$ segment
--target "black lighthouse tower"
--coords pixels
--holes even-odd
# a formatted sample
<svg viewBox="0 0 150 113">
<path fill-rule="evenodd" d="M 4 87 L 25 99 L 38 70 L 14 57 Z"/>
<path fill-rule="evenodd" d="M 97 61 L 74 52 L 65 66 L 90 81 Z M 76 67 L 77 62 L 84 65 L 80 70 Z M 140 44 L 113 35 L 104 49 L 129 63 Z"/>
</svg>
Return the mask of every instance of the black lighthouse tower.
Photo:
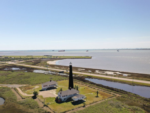
<svg viewBox="0 0 150 113">
<path fill-rule="evenodd" d="M 73 81 L 72 68 L 72 63 L 70 61 L 69 70 L 70 70 L 69 73 L 69 89 L 72 88 L 74 88 Z"/>
</svg>

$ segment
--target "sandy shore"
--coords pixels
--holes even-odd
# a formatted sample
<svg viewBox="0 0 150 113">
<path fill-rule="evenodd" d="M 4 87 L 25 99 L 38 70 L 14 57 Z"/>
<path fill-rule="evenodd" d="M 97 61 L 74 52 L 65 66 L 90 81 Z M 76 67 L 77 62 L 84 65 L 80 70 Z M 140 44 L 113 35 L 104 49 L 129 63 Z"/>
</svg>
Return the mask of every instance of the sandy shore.
<svg viewBox="0 0 150 113">
<path fill-rule="evenodd" d="M 57 60 L 53 60 L 55 61 L 48 61 L 47 64 L 56 64 Z"/>
</svg>

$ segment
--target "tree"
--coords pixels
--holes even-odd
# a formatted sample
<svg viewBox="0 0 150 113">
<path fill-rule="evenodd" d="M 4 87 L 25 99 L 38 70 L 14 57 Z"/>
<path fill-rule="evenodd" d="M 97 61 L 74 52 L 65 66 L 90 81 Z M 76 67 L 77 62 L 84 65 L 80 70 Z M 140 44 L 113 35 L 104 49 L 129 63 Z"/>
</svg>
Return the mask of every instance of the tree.
<svg viewBox="0 0 150 113">
<path fill-rule="evenodd" d="M 77 86 L 75 84 L 75 88 L 77 91 Z"/>
<path fill-rule="evenodd" d="M 36 91 L 33 92 L 33 97 L 36 98 L 37 98 L 38 92 Z"/>
<path fill-rule="evenodd" d="M 86 105 L 85 101 L 83 104 L 83 107 L 87 106 Z"/>
<path fill-rule="evenodd" d="M 62 89 L 61 87 L 59 91 L 62 91 Z"/>
<path fill-rule="evenodd" d="M 78 91 L 78 86 L 76 88 Z"/>
<path fill-rule="evenodd" d="M 97 98 L 98 97 L 98 93 L 99 93 L 97 89 L 97 93 L 96 91 L 97 94 Z"/>
</svg>

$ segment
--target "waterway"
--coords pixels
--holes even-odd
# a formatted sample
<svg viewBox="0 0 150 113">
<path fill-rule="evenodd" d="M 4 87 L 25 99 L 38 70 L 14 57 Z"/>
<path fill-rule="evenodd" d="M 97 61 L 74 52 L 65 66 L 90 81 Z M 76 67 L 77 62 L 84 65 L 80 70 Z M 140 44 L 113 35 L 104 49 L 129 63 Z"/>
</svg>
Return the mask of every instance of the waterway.
<svg viewBox="0 0 150 113">
<path fill-rule="evenodd" d="M 142 86 L 135 86 L 123 83 L 116 82 L 103 80 L 97 79 L 86 78 L 84 79 L 94 83 L 99 84 L 106 86 L 107 86 L 123 90 L 129 92 L 139 95 L 143 97 L 150 98 L 150 87 Z"/>
<path fill-rule="evenodd" d="M 5 101 L 4 99 L 0 97 L 0 105 L 3 105 Z"/>
<path fill-rule="evenodd" d="M 7 55 L 21 56 L 30 55 L 40 56 L 44 55 L 48 55 L 67 56 L 92 56 L 92 59 L 71 59 L 61 60 L 57 62 L 57 65 L 64 65 L 68 66 L 71 61 L 73 65 L 74 66 L 79 67 L 92 68 L 101 69 L 112 70 L 130 72 L 141 73 L 150 74 L 150 50 L 120 50 L 118 53 L 117 50 L 89 50 L 87 53 L 86 50 L 67 50 L 64 52 L 58 52 L 56 49 L 55 51 L 49 50 L 37 50 L 35 51 L 0 51 L 0 56 Z"/>
</svg>

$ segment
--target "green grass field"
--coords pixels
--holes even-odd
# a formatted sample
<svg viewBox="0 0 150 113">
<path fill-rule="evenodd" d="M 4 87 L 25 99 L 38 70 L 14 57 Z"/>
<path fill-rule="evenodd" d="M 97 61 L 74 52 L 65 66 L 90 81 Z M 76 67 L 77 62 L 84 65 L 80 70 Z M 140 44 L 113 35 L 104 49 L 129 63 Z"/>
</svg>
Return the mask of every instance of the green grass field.
<svg viewBox="0 0 150 113">
<path fill-rule="evenodd" d="M 29 85 L 40 84 L 46 82 L 50 80 L 51 77 L 52 79 L 52 80 L 56 81 L 60 80 L 64 80 L 68 78 L 60 76 L 57 75 L 43 74 L 42 74 L 30 72 L 25 72 L 17 71 L 11 72 L 13 71 L 0 71 L 0 84 L 31 84 Z"/>
<path fill-rule="evenodd" d="M 123 103 L 122 103 L 119 101 L 115 99 L 111 99 L 113 100 L 110 100 L 94 105 L 84 109 L 85 110 L 81 110 L 73 113 L 146 113 L 144 110 L 138 107 L 133 106 L 129 106 Z"/>
<path fill-rule="evenodd" d="M 0 97 L 2 97 L 6 100 L 5 101 L 4 105 L 1 105 L 0 108 L 0 113 L 45 113 L 45 111 L 38 106 L 37 102 L 30 98 L 28 99 L 26 99 L 22 101 L 17 101 L 15 94 L 12 92 L 10 88 L 2 87 L 0 87 Z"/>
<path fill-rule="evenodd" d="M 76 85 L 80 88 L 79 89 L 80 94 L 82 94 L 86 96 L 86 102 L 84 103 L 88 104 L 102 100 L 112 96 L 112 95 L 109 94 L 101 91 L 99 91 L 99 97 L 95 97 L 97 96 L 96 93 L 97 90 L 90 88 L 86 86 L 75 83 L 73 84 Z M 58 113 L 61 112 L 67 111 L 75 108 L 83 106 L 83 103 L 79 103 L 71 101 L 62 103 L 60 104 L 55 102 L 55 98 L 54 97 L 44 98 L 40 96 L 39 98 L 44 101 L 45 98 L 45 103 L 51 103 L 48 106 L 54 111 Z M 68 88 L 68 80 L 64 80 L 62 81 L 58 81 L 58 88 L 56 89 L 56 93 L 58 93 L 61 87 L 63 91 L 64 90 L 67 90 Z"/>
</svg>

